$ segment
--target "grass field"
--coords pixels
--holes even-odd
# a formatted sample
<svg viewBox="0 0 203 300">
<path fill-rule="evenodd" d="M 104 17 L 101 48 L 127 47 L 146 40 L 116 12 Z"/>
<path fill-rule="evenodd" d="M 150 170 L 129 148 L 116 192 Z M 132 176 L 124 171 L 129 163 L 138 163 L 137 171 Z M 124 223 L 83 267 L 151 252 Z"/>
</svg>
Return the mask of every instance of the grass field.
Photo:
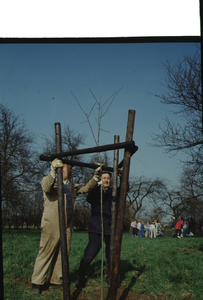
<svg viewBox="0 0 203 300">
<path fill-rule="evenodd" d="M 118 287 L 122 286 L 126 287 L 131 291 L 143 296 L 147 296 L 151 299 L 159 297 L 159 299 L 194 299 L 198 300 L 203 298 L 203 237 L 188 237 L 179 239 L 171 237 L 170 235 L 155 239 L 143 238 L 132 238 L 130 233 L 123 233 L 118 283 Z M 4 293 L 4 300 L 19 300 L 49 299 L 63 300 L 63 291 L 59 290 L 46 290 L 40 295 L 32 295 L 30 278 L 33 270 L 35 259 L 38 253 L 40 236 L 40 230 L 6 230 L 2 232 L 3 244 Z M 88 240 L 88 233 L 83 233 L 73 232 L 71 251 L 69 262 L 71 286 L 71 293 L 75 299 L 80 299 L 76 291 L 75 283 L 78 275 L 78 268 L 86 245 Z M 85 289 L 81 292 L 80 297 L 83 295 L 85 299 L 94 299 L 96 293 L 100 288 L 101 252 L 91 264 L 88 273 L 88 280 Z M 107 283 L 104 278 L 104 289 L 107 289 Z"/>
</svg>

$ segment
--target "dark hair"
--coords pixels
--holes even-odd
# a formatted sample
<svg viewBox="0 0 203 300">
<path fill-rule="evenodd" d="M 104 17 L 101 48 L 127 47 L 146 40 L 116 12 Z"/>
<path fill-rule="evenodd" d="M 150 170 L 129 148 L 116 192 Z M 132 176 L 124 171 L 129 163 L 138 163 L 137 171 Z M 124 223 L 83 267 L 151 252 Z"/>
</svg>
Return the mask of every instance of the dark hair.
<svg viewBox="0 0 203 300">
<path fill-rule="evenodd" d="M 102 174 L 109 174 L 110 176 L 111 179 L 111 172 L 107 171 L 102 171 Z"/>
</svg>

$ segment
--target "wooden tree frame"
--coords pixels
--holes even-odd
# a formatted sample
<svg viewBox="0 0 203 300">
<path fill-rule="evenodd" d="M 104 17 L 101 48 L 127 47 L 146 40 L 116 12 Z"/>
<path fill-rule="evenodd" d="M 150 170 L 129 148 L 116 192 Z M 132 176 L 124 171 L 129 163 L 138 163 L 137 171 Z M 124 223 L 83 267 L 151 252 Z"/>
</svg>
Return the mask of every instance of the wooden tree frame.
<svg viewBox="0 0 203 300">
<path fill-rule="evenodd" d="M 116 300 L 118 273 L 122 238 L 126 196 L 128 185 L 130 162 L 131 157 L 138 149 L 133 140 L 135 112 L 134 110 L 129 110 L 128 115 L 128 119 L 126 135 L 126 142 L 122 143 L 118 143 L 118 136 L 115 136 L 113 144 L 78 150 L 66 152 L 61 152 L 61 127 L 60 123 L 55 123 L 56 153 L 49 156 L 41 155 L 39 160 L 46 161 L 51 161 L 56 158 L 60 158 L 64 163 L 96 169 L 99 165 L 72 161 L 63 158 L 72 155 L 85 154 L 105 151 L 114 150 L 114 167 L 112 168 L 103 166 L 103 170 L 114 172 L 113 185 L 113 191 L 115 191 L 117 187 L 117 182 L 116 178 L 118 174 L 119 169 L 123 168 L 122 173 L 119 202 L 117 222 L 115 216 L 115 207 L 111 209 L 114 213 L 113 218 L 114 220 L 111 232 L 111 261 L 108 293 L 107 298 L 109 300 Z M 64 195 L 63 187 L 62 168 L 58 168 L 57 173 L 58 178 L 59 200 L 59 219 L 62 255 L 63 288 L 63 299 L 66 300 L 70 299 L 69 265 L 68 259 L 67 244 L 65 222 Z M 115 151 L 122 148 L 125 149 L 124 154 L 124 158 L 118 165 L 118 153 Z M 116 194 L 112 196 L 116 197 Z"/>
</svg>

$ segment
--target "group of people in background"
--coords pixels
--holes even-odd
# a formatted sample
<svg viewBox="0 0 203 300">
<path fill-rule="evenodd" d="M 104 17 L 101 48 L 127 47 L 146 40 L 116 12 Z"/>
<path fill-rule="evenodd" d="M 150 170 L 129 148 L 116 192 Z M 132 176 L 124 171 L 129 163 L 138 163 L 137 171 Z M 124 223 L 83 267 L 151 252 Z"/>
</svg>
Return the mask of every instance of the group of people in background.
<svg viewBox="0 0 203 300">
<path fill-rule="evenodd" d="M 139 221 L 138 221 L 134 219 L 131 223 L 132 233 L 132 237 L 148 237 L 152 238 L 163 237 L 162 227 L 159 221 L 157 220 L 144 222 L 143 220 Z M 185 220 L 182 216 L 179 220 L 174 216 L 173 215 L 172 230 L 172 236 L 179 238 L 189 236 L 194 236 L 193 231 L 192 233 L 194 225 L 192 218 Z M 202 231 L 203 234 L 203 225 L 201 229 Z"/>
<path fill-rule="evenodd" d="M 193 221 L 192 219 L 186 220 L 182 217 L 179 219 L 178 219 L 174 216 L 173 215 L 172 232 L 172 236 L 179 238 L 188 236 L 186 235 L 187 228 L 189 232 L 188 235 L 189 236 L 194 236 L 194 235 L 191 230 L 192 230 L 193 226 Z"/>
<path fill-rule="evenodd" d="M 133 220 L 131 224 L 132 230 L 132 237 L 148 237 L 152 238 L 161 237 L 163 236 L 162 227 L 159 221 L 157 220 L 155 220 L 151 222 L 148 220 L 145 225 L 144 220 L 139 221 Z"/>
</svg>

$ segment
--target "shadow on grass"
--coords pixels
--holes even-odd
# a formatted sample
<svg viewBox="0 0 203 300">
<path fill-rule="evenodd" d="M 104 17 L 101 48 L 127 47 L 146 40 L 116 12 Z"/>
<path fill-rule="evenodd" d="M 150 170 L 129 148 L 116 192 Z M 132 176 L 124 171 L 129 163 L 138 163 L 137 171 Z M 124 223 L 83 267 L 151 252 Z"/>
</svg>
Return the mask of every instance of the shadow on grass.
<svg viewBox="0 0 203 300">
<path fill-rule="evenodd" d="M 127 297 L 130 290 L 135 283 L 138 277 L 132 277 L 131 280 L 130 285 L 129 283 L 128 288 L 127 286 L 118 300 L 125 300 Z"/>
<path fill-rule="evenodd" d="M 125 300 L 127 297 L 129 292 L 136 282 L 139 277 L 140 276 L 141 276 L 145 269 L 145 265 L 141 265 L 136 268 L 135 267 L 135 261 L 133 261 L 133 264 L 129 263 L 129 261 L 125 260 L 121 260 L 120 263 L 120 274 L 118 282 L 118 287 L 121 286 L 121 282 L 125 279 L 125 271 L 137 271 L 137 276 L 132 276 L 131 281 L 128 286 L 124 289 L 122 294 L 118 300 Z M 123 267 L 125 268 L 122 268 Z"/>
<path fill-rule="evenodd" d="M 82 289 L 76 289 L 73 293 L 71 297 L 72 300 L 74 300 L 78 299 L 78 298 L 80 295 L 82 291 Z"/>
<path fill-rule="evenodd" d="M 88 280 L 92 278 L 99 277 L 101 272 L 101 261 L 96 261 L 92 263 L 91 263 L 88 270 L 86 277 L 86 282 L 88 282 Z M 79 269 L 75 269 L 74 271 L 70 273 L 70 277 L 72 282 L 76 282 L 79 277 Z M 78 299 L 83 290 L 82 288 L 78 288 L 76 287 L 74 292 L 73 293 L 71 297 L 72 300 L 74 300 Z M 105 270 L 105 266 L 104 264 L 104 268 Z"/>
<path fill-rule="evenodd" d="M 131 264 L 129 261 L 125 260 L 121 260 L 119 264 L 119 268 L 118 285 L 117 283 L 118 288 L 119 288 L 126 277 L 126 272 L 128 272 L 132 271 L 137 273 L 137 275 L 136 276 L 132 276 L 131 280 L 127 287 L 124 289 L 122 294 L 118 300 L 125 300 L 127 297 L 129 292 L 136 282 L 140 275 L 141 276 L 145 269 L 145 265 L 140 265 L 135 268 L 135 262 L 134 260 Z M 100 277 L 101 273 L 101 261 L 98 261 L 91 263 L 86 277 L 88 282 L 89 279 L 94 278 L 94 279 Z M 70 277 L 74 283 L 78 279 L 79 273 L 78 274 L 78 269 L 77 269 L 70 273 Z M 80 295 L 82 291 L 82 289 L 80 289 L 76 288 L 72 295 L 72 299 L 77 300 Z M 104 264 L 104 271 L 105 269 L 105 262 Z"/>
</svg>

